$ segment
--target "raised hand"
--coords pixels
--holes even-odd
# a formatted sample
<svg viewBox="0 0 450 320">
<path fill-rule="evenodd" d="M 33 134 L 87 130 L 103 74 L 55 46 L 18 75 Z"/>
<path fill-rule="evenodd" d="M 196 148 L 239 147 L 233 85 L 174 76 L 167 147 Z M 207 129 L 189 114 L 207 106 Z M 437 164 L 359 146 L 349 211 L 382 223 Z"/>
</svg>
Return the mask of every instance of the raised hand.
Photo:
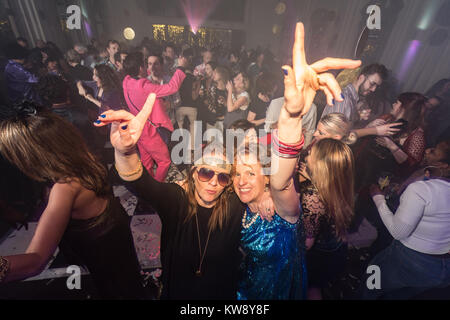
<svg viewBox="0 0 450 320">
<path fill-rule="evenodd" d="M 156 96 L 153 92 L 148 97 L 141 111 L 135 116 L 124 110 L 115 111 L 109 110 L 103 113 L 94 124 L 100 127 L 111 123 L 111 130 L 110 139 L 111 143 L 117 152 L 124 154 L 134 152 L 136 144 L 141 135 L 148 118 L 152 111 Z"/>
<path fill-rule="evenodd" d="M 296 24 L 295 39 L 293 50 L 293 67 L 283 66 L 283 68 L 287 74 L 285 77 L 285 108 L 289 114 L 302 116 L 307 113 L 314 99 L 317 90 L 322 90 L 326 95 L 328 105 L 333 105 L 333 100 L 342 101 L 341 90 L 336 80 L 332 74 L 325 72 L 331 69 L 352 69 L 361 66 L 361 61 L 357 60 L 330 58 L 326 58 L 316 62 L 309 66 L 306 61 L 304 45 L 304 25 L 300 22 Z"/>
</svg>

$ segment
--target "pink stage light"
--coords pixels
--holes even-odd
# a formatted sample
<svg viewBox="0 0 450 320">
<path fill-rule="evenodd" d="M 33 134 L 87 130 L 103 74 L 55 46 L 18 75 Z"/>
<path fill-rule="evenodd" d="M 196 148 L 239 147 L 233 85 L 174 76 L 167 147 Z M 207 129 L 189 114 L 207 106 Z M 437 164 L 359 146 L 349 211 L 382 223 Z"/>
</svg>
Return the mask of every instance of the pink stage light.
<svg viewBox="0 0 450 320">
<path fill-rule="evenodd" d="M 181 0 L 181 4 L 185 13 L 187 19 L 193 33 L 196 34 L 198 30 L 210 14 L 220 1 L 221 0 Z"/>
</svg>

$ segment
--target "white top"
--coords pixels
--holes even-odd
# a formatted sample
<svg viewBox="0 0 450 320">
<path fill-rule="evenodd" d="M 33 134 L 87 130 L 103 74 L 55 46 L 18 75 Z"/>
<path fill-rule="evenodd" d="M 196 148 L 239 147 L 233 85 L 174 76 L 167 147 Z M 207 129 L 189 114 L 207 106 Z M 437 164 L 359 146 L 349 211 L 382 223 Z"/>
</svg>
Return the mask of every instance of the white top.
<svg viewBox="0 0 450 320">
<path fill-rule="evenodd" d="M 408 186 L 400 198 L 400 204 L 395 214 L 391 212 L 387 205 L 383 195 L 374 195 L 373 199 L 378 209 L 381 219 L 393 237 L 398 240 L 407 247 L 422 253 L 433 254 L 445 254 L 450 252 L 450 182 L 439 179 L 432 179 L 427 181 L 418 181 L 413 183 Z"/>
<path fill-rule="evenodd" d="M 242 97 L 246 97 L 247 99 L 247 104 L 240 106 L 239 109 L 244 111 L 247 110 L 248 107 L 250 102 L 250 97 L 248 93 L 249 92 L 244 91 L 237 95 L 237 98 L 234 94 L 233 92 L 232 97 L 233 104 L 236 100 L 237 100 Z"/>
</svg>

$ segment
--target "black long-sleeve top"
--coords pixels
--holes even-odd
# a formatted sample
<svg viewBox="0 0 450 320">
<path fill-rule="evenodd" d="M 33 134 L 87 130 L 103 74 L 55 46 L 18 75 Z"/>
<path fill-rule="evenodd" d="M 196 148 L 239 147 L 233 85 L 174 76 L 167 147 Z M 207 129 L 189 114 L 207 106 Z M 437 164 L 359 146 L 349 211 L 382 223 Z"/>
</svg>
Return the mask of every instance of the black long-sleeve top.
<svg viewBox="0 0 450 320">
<path fill-rule="evenodd" d="M 123 181 L 129 190 L 150 203 L 158 213 L 162 222 L 161 241 L 161 259 L 163 271 L 162 276 L 163 290 L 161 299 L 173 299 L 177 300 L 188 299 L 214 299 L 218 300 L 229 299 L 236 299 L 237 285 L 240 259 L 239 246 L 240 241 L 241 221 L 245 207 L 234 193 L 230 194 L 228 203 L 231 214 L 229 219 L 222 229 L 217 229 L 211 232 L 209 242 L 202 265 L 202 274 L 201 278 L 195 275 L 200 263 L 200 253 L 198 241 L 198 235 L 195 217 L 185 222 L 188 211 L 188 203 L 186 193 L 179 185 L 170 183 L 161 183 L 153 179 L 144 168 L 143 175 L 137 180 L 131 182 Z M 208 233 L 208 222 L 213 209 L 199 206 L 197 213 L 202 251 L 204 249 Z"/>
</svg>

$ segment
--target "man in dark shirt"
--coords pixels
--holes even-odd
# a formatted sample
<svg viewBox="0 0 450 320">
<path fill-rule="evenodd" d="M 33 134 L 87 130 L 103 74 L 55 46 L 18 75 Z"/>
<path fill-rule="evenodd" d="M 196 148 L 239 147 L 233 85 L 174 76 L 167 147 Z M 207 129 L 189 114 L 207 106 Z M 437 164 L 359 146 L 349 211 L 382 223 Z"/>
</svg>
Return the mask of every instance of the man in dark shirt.
<svg viewBox="0 0 450 320">
<path fill-rule="evenodd" d="M 92 80 L 92 70 L 89 68 L 81 65 L 81 57 L 79 53 L 73 49 L 70 49 L 66 54 L 66 59 L 70 67 L 70 76 L 74 82 L 77 81 L 83 80 L 84 81 L 88 81 Z"/>
<path fill-rule="evenodd" d="M 16 43 L 12 43 L 6 47 L 6 55 L 8 59 L 8 63 L 5 68 L 4 75 L 8 95 L 9 99 L 12 103 L 16 103 L 26 99 L 39 102 L 39 99 L 34 89 L 33 85 L 37 83 L 38 78 L 25 69 L 24 66 L 25 61 L 28 55 L 28 50 Z"/>
<path fill-rule="evenodd" d="M 271 76 L 267 74 L 261 74 L 256 80 L 256 96 L 251 99 L 247 120 L 254 124 L 256 126 L 256 130 L 263 129 L 265 121 L 266 115 L 267 110 L 269 106 L 273 95 L 277 88 L 276 84 L 273 81 Z"/>
</svg>

